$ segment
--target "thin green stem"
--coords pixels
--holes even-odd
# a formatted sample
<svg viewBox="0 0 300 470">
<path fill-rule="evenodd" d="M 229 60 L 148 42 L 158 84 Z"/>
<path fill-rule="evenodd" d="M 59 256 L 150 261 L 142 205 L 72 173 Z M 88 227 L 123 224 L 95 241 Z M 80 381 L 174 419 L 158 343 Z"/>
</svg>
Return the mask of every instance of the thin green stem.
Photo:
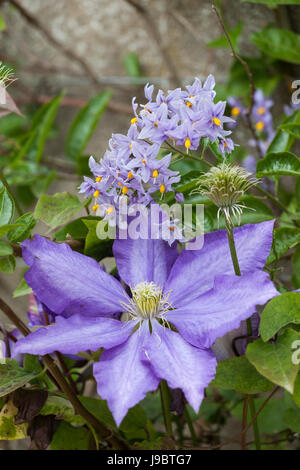
<svg viewBox="0 0 300 470">
<path fill-rule="evenodd" d="M 167 433 L 171 438 L 173 437 L 172 428 L 172 417 L 170 411 L 170 393 L 167 384 L 165 380 L 160 381 L 160 389 L 162 408 L 164 420 L 165 425 Z"/>
<path fill-rule="evenodd" d="M 185 407 L 184 412 L 184 416 L 187 424 L 189 428 L 190 433 L 192 438 L 192 442 L 194 446 L 198 444 L 198 440 L 194 429 L 192 420 L 188 411 L 187 407 Z"/>
<path fill-rule="evenodd" d="M 233 265 L 235 273 L 237 276 L 241 276 L 241 272 L 240 269 L 236 250 L 233 233 L 232 227 L 230 223 L 226 221 L 226 228 L 228 241 L 232 260 Z"/>
<path fill-rule="evenodd" d="M 165 143 L 168 145 L 169 149 L 170 148 L 177 153 L 178 153 L 184 157 L 196 161 L 203 163 L 210 167 L 214 166 L 209 162 L 203 159 L 202 154 L 199 158 L 189 153 L 185 153 L 176 148 L 168 142 Z"/>
<path fill-rule="evenodd" d="M 265 195 L 268 199 L 278 206 L 281 210 L 290 214 L 287 208 L 282 204 L 280 200 L 271 194 L 271 193 L 259 186 L 254 187 L 260 192 Z"/>
<path fill-rule="evenodd" d="M 0 180 L 13 200 L 17 211 L 20 217 L 23 213 L 18 203 L 18 202 L 14 196 L 6 179 L 2 170 L 0 170 Z"/>
<path fill-rule="evenodd" d="M 255 443 L 256 450 L 260 450 L 261 448 L 261 444 L 259 431 L 258 422 L 256 418 L 253 422 L 254 439 Z M 249 402 L 250 414 L 251 412 L 251 418 L 253 419 L 256 415 L 255 405 L 253 397 L 250 397 Z"/>
<path fill-rule="evenodd" d="M 236 276 L 241 276 L 241 273 L 239 264 L 235 245 L 233 232 L 232 225 L 227 221 L 226 226 L 227 235 L 231 256 L 233 265 Z M 260 444 L 260 440 L 258 424 L 256 419 L 254 419 L 255 415 L 255 408 L 253 398 L 246 395 L 245 399 L 248 401 L 249 399 L 249 405 L 251 416 L 253 420 L 253 426 L 255 441 L 256 448 L 258 451 L 261 447 Z M 247 327 L 248 335 L 252 337 L 252 327 L 250 317 L 247 321 Z M 243 446 L 243 441 L 242 444 Z"/>
</svg>

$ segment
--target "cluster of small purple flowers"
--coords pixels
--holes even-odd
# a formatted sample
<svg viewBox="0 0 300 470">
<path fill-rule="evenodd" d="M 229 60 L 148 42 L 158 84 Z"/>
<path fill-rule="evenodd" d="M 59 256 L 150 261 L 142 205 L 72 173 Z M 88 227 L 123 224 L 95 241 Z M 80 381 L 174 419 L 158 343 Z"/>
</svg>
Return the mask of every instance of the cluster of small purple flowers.
<svg viewBox="0 0 300 470">
<path fill-rule="evenodd" d="M 163 198 L 165 193 L 173 190 L 172 185 L 180 181 L 179 173 L 171 170 L 172 151 L 166 155 L 160 152 L 163 143 L 166 149 L 171 148 L 170 139 L 174 145 L 183 146 L 183 150 L 178 153 L 187 153 L 191 150 L 197 150 L 203 138 L 213 142 L 218 141 L 222 154 L 230 153 L 234 147 L 232 140 L 228 137 L 232 132 L 223 128 L 224 123 L 232 123 L 234 119 L 224 116 L 226 102 L 215 102 L 214 79 L 211 74 L 203 85 L 197 77 L 193 84 L 184 90 L 178 88 L 165 93 L 161 90 L 153 97 L 154 86 L 147 84 L 145 90 L 146 104 L 138 105 L 133 97 L 132 105 L 133 109 L 133 116 L 127 135 L 119 134 L 113 134 L 109 142 L 109 148 L 98 164 L 94 158 L 90 156 L 89 165 L 95 179 L 85 177 L 79 189 L 88 197 L 92 196 L 94 200 L 93 211 L 113 224 L 116 219 L 116 213 L 120 205 L 120 198 L 127 198 L 128 205 L 138 203 L 147 206 L 157 198 Z M 183 202 L 183 198 L 180 193 L 175 196 L 178 201 Z"/>
<path fill-rule="evenodd" d="M 271 113 L 271 109 L 274 104 L 272 100 L 264 96 L 262 90 L 256 90 L 254 97 L 254 101 L 252 111 L 250 116 L 255 128 L 259 139 L 258 142 L 262 155 L 264 155 L 275 134 L 273 126 L 273 118 Z M 236 119 L 240 116 L 245 118 L 246 109 L 238 99 L 232 97 L 227 100 L 231 108 L 231 115 Z M 256 140 L 252 139 L 248 142 L 251 147 L 256 147 Z M 251 155 L 248 158 L 253 159 Z"/>
</svg>

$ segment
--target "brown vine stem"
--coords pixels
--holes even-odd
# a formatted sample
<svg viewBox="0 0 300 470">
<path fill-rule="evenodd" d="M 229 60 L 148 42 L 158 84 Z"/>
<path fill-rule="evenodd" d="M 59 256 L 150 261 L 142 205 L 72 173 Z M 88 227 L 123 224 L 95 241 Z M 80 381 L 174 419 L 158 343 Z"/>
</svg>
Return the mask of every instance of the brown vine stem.
<svg viewBox="0 0 300 470">
<path fill-rule="evenodd" d="M 249 395 L 246 395 L 245 397 L 243 409 L 243 420 L 242 429 L 246 429 L 245 428 L 247 425 L 247 415 L 248 411 Z M 241 450 L 246 450 L 246 433 L 242 433 L 241 440 Z"/>
<path fill-rule="evenodd" d="M 163 47 L 161 38 L 159 33 L 156 27 L 156 25 L 147 9 L 141 5 L 141 2 L 136 0 L 125 0 L 126 3 L 135 9 L 136 12 L 140 17 L 143 21 L 150 37 L 152 38 L 156 45 L 166 65 L 169 70 L 170 77 L 173 84 L 175 85 L 179 83 L 179 79 L 176 68 L 173 63 L 169 55 L 164 47 Z"/>
<path fill-rule="evenodd" d="M 246 73 L 248 77 L 251 92 L 250 97 L 250 103 L 248 108 L 245 113 L 248 127 L 256 144 L 256 148 L 258 153 L 261 158 L 264 156 L 260 148 L 258 139 L 250 117 L 251 115 L 254 103 L 254 95 L 256 90 L 252 73 L 249 66 L 245 60 L 237 54 L 232 43 L 230 36 L 226 28 L 222 17 L 216 5 L 214 3 L 212 6 L 213 11 L 214 11 L 223 30 L 232 52 L 232 56 L 238 61 L 240 62 Z"/>
<path fill-rule="evenodd" d="M 253 424 L 255 420 L 256 420 L 258 416 L 267 404 L 269 401 L 279 389 L 279 386 L 276 386 L 271 393 L 266 399 L 246 427 L 242 429 L 242 431 L 234 435 L 233 437 L 226 441 L 214 446 L 206 447 L 202 447 L 198 449 L 202 450 L 215 450 L 223 447 L 233 442 L 248 431 Z"/>
<path fill-rule="evenodd" d="M 70 387 L 61 371 L 54 360 L 52 359 L 50 355 L 43 355 L 42 359 L 61 389 L 65 394 L 73 406 L 75 413 L 81 415 L 98 433 L 101 438 L 114 448 L 122 450 L 127 448 L 126 444 L 114 434 L 114 432 L 107 428 L 92 415 L 81 403 Z M 0 298 L 0 309 L 6 316 L 19 330 L 25 337 L 32 332 L 29 329 L 4 300 Z"/>
</svg>

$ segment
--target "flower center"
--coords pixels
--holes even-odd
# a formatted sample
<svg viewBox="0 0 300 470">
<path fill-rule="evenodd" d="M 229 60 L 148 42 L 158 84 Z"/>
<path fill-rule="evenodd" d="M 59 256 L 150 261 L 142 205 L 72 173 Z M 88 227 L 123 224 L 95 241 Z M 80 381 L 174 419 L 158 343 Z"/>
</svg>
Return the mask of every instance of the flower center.
<svg viewBox="0 0 300 470">
<path fill-rule="evenodd" d="M 168 310 L 172 309 L 172 305 L 168 301 L 170 293 L 164 295 L 162 287 L 152 282 L 141 282 L 132 288 L 131 287 L 132 297 L 129 304 L 123 303 L 121 304 L 124 309 L 124 313 L 127 313 L 131 319 L 148 320 L 156 318 L 163 318 L 163 316 Z"/>
</svg>

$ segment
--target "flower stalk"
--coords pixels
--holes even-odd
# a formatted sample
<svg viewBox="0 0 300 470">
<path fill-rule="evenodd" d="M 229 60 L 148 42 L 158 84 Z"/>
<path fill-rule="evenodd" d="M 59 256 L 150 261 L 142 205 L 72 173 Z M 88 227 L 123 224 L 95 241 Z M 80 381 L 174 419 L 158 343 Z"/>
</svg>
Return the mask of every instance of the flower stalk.
<svg viewBox="0 0 300 470">
<path fill-rule="evenodd" d="M 241 276 L 241 273 L 239 264 L 235 245 L 232 225 L 230 223 L 226 223 L 226 227 L 227 235 L 230 251 L 232 261 L 235 273 L 237 276 Z M 261 447 L 259 431 L 257 420 L 254 420 L 253 423 L 254 438 L 255 442 L 256 450 L 260 450 Z M 255 416 L 255 405 L 252 397 L 246 394 L 245 399 L 249 405 L 252 420 Z M 251 336 L 252 334 L 252 327 L 250 317 L 247 320 L 247 327 L 248 335 Z"/>
<path fill-rule="evenodd" d="M 160 389 L 162 408 L 165 426 L 167 434 L 172 438 L 173 437 L 172 424 L 172 418 L 170 410 L 170 394 L 168 386 L 166 381 L 162 380 L 160 383 Z"/>
</svg>

